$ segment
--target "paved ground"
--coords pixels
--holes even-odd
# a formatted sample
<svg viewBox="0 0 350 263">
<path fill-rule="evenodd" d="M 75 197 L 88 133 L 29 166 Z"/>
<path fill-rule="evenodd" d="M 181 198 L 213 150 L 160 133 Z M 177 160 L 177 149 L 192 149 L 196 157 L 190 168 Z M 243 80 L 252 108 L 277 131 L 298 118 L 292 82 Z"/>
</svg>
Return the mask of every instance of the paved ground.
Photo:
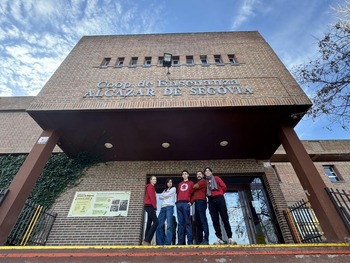
<svg viewBox="0 0 350 263">
<path fill-rule="evenodd" d="M 174 262 L 206 262 L 226 263 L 230 262 L 239 263 L 249 263 L 281 262 L 285 263 L 296 262 L 304 263 L 313 262 L 341 263 L 350 262 L 350 245 L 346 243 L 342 244 L 323 244 L 301 245 L 261 245 L 239 246 L 228 245 L 222 246 L 166 246 L 162 247 L 156 246 L 98 246 L 90 247 L 86 246 L 58 247 L 0 247 L 0 263 L 10 263 L 20 262 L 33 263 L 59 263 L 63 262 L 88 263 L 92 262 L 107 263 L 112 263 L 121 262 L 125 263 L 138 262 L 165 262 L 169 263 Z"/>
</svg>

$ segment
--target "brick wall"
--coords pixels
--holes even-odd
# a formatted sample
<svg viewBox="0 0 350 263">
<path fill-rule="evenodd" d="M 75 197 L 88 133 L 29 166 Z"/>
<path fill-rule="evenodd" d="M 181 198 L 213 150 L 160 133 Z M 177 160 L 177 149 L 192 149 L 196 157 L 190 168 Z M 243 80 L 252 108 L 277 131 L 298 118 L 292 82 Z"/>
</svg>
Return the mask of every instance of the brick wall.
<svg viewBox="0 0 350 263">
<path fill-rule="evenodd" d="M 249 175 L 252 173 L 264 173 L 263 165 L 253 160 L 212 160 L 210 161 L 189 161 L 145 162 L 111 162 L 99 164 L 89 169 L 78 186 L 67 190 L 54 204 L 53 209 L 58 215 L 48 240 L 47 245 L 136 245 L 140 244 L 142 237 L 144 188 L 146 183 L 146 178 L 147 174 L 171 175 L 178 174 L 180 178 L 180 172 L 184 169 L 188 169 L 191 173 L 195 173 L 198 169 L 202 169 L 206 166 L 211 166 L 216 173 L 236 173 Z M 130 190 L 131 194 L 128 215 L 127 217 L 67 217 L 70 207 L 76 191 L 127 191 Z M 276 178 L 268 172 L 264 176 L 264 181 L 268 186 L 268 191 L 269 197 L 272 201 L 274 210 L 282 227 L 282 231 L 286 243 L 290 241 L 290 234 L 285 228 L 283 220 L 281 216 L 282 211 L 286 206 Z"/>
<path fill-rule="evenodd" d="M 105 36 L 87 36 L 82 38 L 46 84 L 30 106 L 29 110 L 46 110 L 97 109 L 154 108 L 237 106 L 270 105 L 310 105 L 310 101 L 267 43 L 258 32 L 219 32 L 215 33 L 135 35 Z M 183 87 L 183 96 L 161 96 L 162 89 L 155 87 L 156 96 L 112 97 L 82 98 L 89 89 L 95 91 L 98 81 L 118 82 L 116 81 L 130 82 L 135 85 L 144 79 L 156 84 L 157 80 L 175 81 L 184 80 L 212 80 L 214 79 L 236 79 L 242 87 L 250 87 L 254 92 L 253 94 L 213 95 L 189 95 L 188 87 Z M 170 68 L 170 75 L 166 74 L 167 70 L 163 67 L 158 65 L 158 57 L 163 56 L 164 52 L 170 52 L 175 56 L 179 56 L 181 66 Z M 230 65 L 227 54 L 234 54 L 239 62 L 239 67 Z M 207 55 L 210 66 L 201 66 L 199 59 L 200 55 Z M 218 54 L 222 56 L 224 65 L 220 66 L 215 65 L 213 56 Z M 115 64 L 118 57 L 125 57 L 124 67 L 116 69 Z M 186 55 L 194 56 L 195 66 L 186 66 Z M 129 68 L 129 64 L 131 57 L 138 57 L 138 63 L 136 68 Z M 152 57 L 152 67 L 143 67 L 144 57 Z M 107 57 L 112 59 L 107 68 L 100 69 L 101 62 Z"/>
<path fill-rule="evenodd" d="M 330 162 L 314 162 L 315 166 L 324 182 L 327 187 L 335 189 L 344 190 L 347 192 L 350 190 L 350 162 L 328 161 Z M 273 163 L 278 174 L 281 180 L 279 184 L 282 191 L 284 197 L 288 205 L 291 205 L 302 199 L 308 199 L 293 168 L 291 164 L 286 162 L 281 162 L 279 163 Z M 342 180 L 338 182 L 331 182 L 324 170 L 323 165 L 333 165 L 338 173 Z"/>
<path fill-rule="evenodd" d="M 287 203 L 284 197 L 283 191 L 280 186 L 279 180 L 274 171 L 273 170 L 272 166 L 267 166 L 269 167 L 265 167 L 265 176 L 263 177 L 269 197 L 270 201 L 276 217 L 281 233 L 285 243 L 294 243 L 290 230 L 283 212 L 287 207 Z"/>
<path fill-rule="evenodd" d="M 24 111 L 15 110 L 9 111 L 11 110 L 2 111 L 0 110 L 0 150 L 0 154 L 19 154 L 23 153 L 25 154 L 29 153 L 41 134 L 42 130 L 36 122 Z M 53 152 L 61 152 L 61 150 L 56 146 Z"/>
</svg>

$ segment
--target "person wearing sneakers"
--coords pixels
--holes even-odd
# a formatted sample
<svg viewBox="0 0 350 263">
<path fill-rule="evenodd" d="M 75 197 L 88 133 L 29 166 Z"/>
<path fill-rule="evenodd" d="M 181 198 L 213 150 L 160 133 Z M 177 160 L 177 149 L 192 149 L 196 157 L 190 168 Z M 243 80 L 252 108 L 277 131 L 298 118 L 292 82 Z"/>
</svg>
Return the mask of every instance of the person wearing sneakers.
<svg viewBox="0 0 350 263">
<path fill-rule="evenodd" d="M 192 228 L 190 220 L 191 195 L 191 193 L 194 183 L 188 179 L 190 173 L 185 169 L 182 173 L 183 181 L 179 183 L 177 193 L 177 202 L 176 202 L 178 222 L 178 245 L 185 245 L 185 232 L 186 232 L 188 244 L 191 245 L 193 244 Z"/>
<path fill-rule="evenodd" d="M 142 245 L 151 245 L 151 241 L 157 228 L 158 224 L 158 219 L 156 213 L 157 207 L 157 203 L 155 187 L 154 187 L 157 181 L 157 179 L 155 176 L 151 176 L 150 181 L 150 183 L 146 185 L 146 190 L 144 204 L 145 210 L 147 214 L 147 222 L 144 241 Z"/>
<path fill-rule="evenodd" d="M 173 179 L 166 179 L 167 187 L 162 193 L 159 198 L 162 202 L 161 208 L 160 212 L 158 216 L 159 224 L 156 231 L 156 241 L 157 245 L 171 245 L 172 241 L 173 231 L 173 216 L 175 203 L 176 193 L 176 189 L 173 185 Z M 167 224 L 166 231 L 166 236 L 164 230 L 164 225 L 166 219 Z"/>
<path fill-rule="evenodd" d="M 209 230 L 208 223 L 206 215 L 207 203 L 207 199 L 206 194 L 207 184 L 206 180 L 202 171 L 197 171 L 197 176 L 198 182 L 193 186 L 191 203 L 194 203 L 195 207 L 195 214 L 194 214 L 196 230 L 196 244 L 203 245 L 209 245 Z M 204 231 L 204 237 L 202 236 Z"/>
<path fill-rule="evenodd" d="M 237 244 L 232 238 L 232 232 L 231 227 L 229 221 L 226 203 L 225 201 L 224 194 L 227 188 L 225 184 L 220 177 L 214 176 L 210 167 L 206 167 L 204 171 L 206 177 L 207 185 L 207 195 L 208 199 L 209 209 L 215 231 L 215 234 L 218 239 L 214 244 Z M 222 234 L 220 224 L 220 216 L 221 218 L 228 237 L 227 241 L 222 241 Z"/>
</svg>

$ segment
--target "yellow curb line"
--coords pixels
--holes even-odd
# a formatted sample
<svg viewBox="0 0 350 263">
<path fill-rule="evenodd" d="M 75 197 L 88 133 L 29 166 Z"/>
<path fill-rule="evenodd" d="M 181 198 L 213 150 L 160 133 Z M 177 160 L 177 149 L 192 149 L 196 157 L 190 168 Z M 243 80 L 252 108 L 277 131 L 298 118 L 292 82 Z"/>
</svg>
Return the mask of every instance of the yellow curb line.
<svg viewBox="0 0 350 263">
<path fill-rule="evenodd" d="M 200 249 L 217 248 L 290 248 L 313 247 L 350 247 L 350 243 L 314 243 L 312 244 L 270 244 L 236 245 L 175 245 L 159 246 L 153 245 L 149 246 L 135 245 L 111 245 L 105 246 L 101 245 L 87 246 L 34 246 L 0 246 L 0 250 L 39 250 L 73 250 L 100 249 L 144 249 L 148 248 L 157 249 L 169 249 L 180 248 L 191 249 L 196 248 Z"/>
</svg>

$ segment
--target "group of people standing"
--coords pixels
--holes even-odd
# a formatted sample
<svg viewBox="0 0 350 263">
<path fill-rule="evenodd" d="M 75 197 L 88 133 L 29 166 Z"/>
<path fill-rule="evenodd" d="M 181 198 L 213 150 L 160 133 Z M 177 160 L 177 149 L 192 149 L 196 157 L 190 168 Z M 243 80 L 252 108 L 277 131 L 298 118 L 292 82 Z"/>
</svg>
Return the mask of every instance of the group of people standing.
<svg viewBox="0 0 350 263">
<path fill-rule="evenodd" d="M 167 186 L 160 196 L 160 200 L 162 200 L 161 210 L 158 216 L 156 215 L 157 205 L 155 186 L 157 179 L 154 175 L 150 179 L 150 183 L 146 185 L 146 191 L 144 204 L 147 215 L 147 223 L 143 245 L 149 245 L 156 231 L 156 245 L 171 245 L 173 237 L 173 213 L 175 204 L 177 211 L 178 227 L 177 231 L 178 237 L 177 245 L 186 245 L 185 237 L 187 237 L 187 245 L 193 244 L 192 224 L 190 219 L 190 208 L 194 203 L 194 222 L 196 230 L 196 244 L 209 245 L 209 229 L 206 214 L 207 205 L 209 208 L 209 212 L 211 216 L 217 240 L 214 244 L 237 244 L 232 238 L 231 227 L 229 221 L 226 203 L 224 197 L 227 187 L 220 177 L 214 176 L 211 168 L 207 167 L 203 171 L 196 171 L 197 180 L 196 184 L 189 179 L 189 172 L 186 170 L 182 171 L 182 176 L 183 180 L 178 185 L 177 190 L 173 185 L 173 179 L 166 179 Z M 224 241 L 222 235 L 220 224 L 221 217 L 228 239 Z M 168 226 L 164 229 L 165 220 Z"/>
</svg>

